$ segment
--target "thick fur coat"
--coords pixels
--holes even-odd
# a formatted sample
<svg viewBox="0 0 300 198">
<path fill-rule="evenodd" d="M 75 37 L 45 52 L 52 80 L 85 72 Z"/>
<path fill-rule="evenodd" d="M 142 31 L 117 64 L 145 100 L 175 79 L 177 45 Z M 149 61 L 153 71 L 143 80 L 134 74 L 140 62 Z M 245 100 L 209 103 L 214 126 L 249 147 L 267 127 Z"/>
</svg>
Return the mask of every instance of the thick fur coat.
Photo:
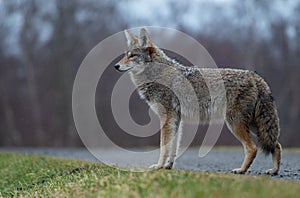
<svg viewBox="0 0 300 198">
<path fill-rule="evenodd" d="M 250 131 L 257 136 L 258 142 L 264 152 L 272 154 L 274 168 L 267 170 L 266 174 L 277 174 L 280 168 L 281 152 L 281 146 L 278 141 L 280 128 L 276 106 L 269 87 L 265 81 L 256 73 L 246 70 L 201 68 L 194 66 L 184 66 L 170 58 L 160 49 L 154 44 L 145 29 L 141 29 L 139 38 L 125 30 L 125 34 L 127 39 L 128 47 L 125 57 L 116 64 L 115 68 L 120 71 L 125 71 L 129 70 L 133 83 L 135 84 L 140 95 L 151 107 L 158 115 L 161 121 L 161 149 L 159 161 L 151 168 L 172 168 L 180 142 L 181 130 L 181 122 L 192 122 L 207 123 L 211 120 L 217 121 L 221 120 L 225 120 L 228 127 L 237 138 L 243 145 L 245 152 L 245 158 L 241 167 L 233 170 L 234 173 L 242 174 L 246 172 L 252 163 L 257 153 L 257 148 L 251 136 Z"/>
</svg>

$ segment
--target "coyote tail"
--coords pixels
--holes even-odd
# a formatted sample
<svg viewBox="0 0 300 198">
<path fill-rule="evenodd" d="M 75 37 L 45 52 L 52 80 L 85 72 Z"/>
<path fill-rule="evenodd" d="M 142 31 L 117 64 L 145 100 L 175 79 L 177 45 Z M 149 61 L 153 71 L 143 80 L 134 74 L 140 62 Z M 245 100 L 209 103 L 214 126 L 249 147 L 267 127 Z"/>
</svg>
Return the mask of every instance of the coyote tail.
<svg viewBox="0 0 300 198">
<path fill-rule="evenodd" d="M 259 90 L 254 116 L 255 116 L 254 120 L 258 129 L 258 142 L 262 149 L 265 154 L 274 153 L 277 144 L 280 131 L 278 114 L 277 111 L 275 102 L 271 94 L 271 92 L 267 84 L 261 79 L 257 82 L 258 92 Z"/>
</svg>

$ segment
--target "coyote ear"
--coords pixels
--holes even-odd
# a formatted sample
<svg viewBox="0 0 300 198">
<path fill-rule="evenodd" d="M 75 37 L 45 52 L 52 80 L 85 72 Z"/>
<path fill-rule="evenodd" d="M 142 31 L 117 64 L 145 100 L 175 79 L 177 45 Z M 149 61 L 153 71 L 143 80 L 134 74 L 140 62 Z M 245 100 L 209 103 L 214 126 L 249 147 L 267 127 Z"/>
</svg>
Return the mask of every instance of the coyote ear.
<svg viewBox="0 0 300 198">
<path fill-rule="evenodd" d="M 140 30 L 139 45 L 142 47 L 154 47 L 154 44 L 153 44 L 151 39 L 145 28 L 143 28 Z"/>
<path fill-rule="evenodd" d="M 124 31 L 127 41 L 128 48 L 129 47 L 130 47 L 134 46 L 138 44 L 138 39 L 126 29 Z"/>
</svg>

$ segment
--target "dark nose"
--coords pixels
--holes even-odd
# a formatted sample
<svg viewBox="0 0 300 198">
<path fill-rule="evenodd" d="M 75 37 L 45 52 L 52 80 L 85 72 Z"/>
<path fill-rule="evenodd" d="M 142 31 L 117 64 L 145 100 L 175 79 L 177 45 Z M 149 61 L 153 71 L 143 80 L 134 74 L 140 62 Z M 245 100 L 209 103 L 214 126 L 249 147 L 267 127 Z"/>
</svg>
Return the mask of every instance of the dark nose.
<svg viewBox="0 0 300 198">
<path fill-rule="evenodd" d="M 115 69 L 119 71 L 120 65 L 117 64 L 113 67 L 115 67 Z"/>
</svg>

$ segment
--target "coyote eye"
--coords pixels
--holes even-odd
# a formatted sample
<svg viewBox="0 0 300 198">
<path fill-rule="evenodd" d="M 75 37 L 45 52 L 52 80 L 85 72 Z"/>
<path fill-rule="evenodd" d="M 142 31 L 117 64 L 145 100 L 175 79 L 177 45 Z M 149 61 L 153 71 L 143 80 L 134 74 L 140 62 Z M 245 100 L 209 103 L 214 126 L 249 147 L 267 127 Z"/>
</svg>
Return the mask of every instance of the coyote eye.
<svg viewBox="0 0 300 198">
<path fill-rule="evenodd" d="M 128 53 L 127 56 L 129 58 L 134 58 L 138 56 L 137 54 Z"/>
</svg>

